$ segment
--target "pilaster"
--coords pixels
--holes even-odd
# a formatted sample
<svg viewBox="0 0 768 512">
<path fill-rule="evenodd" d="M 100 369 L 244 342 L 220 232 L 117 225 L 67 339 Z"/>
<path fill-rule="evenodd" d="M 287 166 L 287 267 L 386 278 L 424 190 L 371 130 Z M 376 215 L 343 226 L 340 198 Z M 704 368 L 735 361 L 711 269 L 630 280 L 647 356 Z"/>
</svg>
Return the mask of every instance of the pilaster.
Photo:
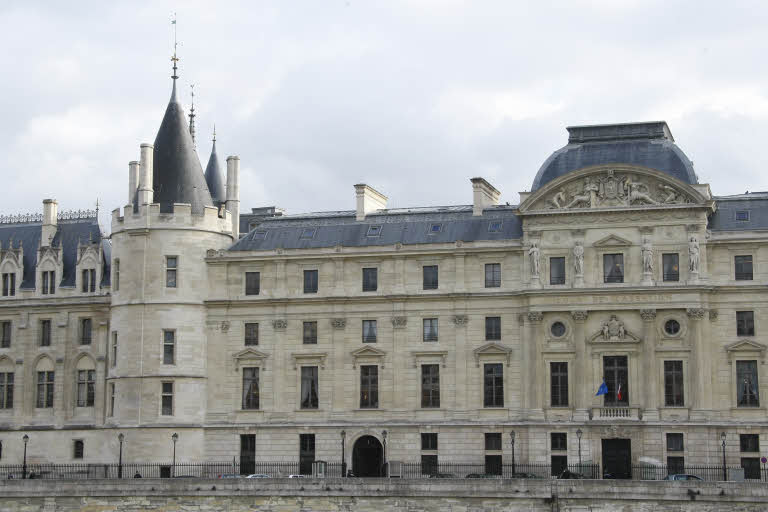
<svg viewBox="0 0 768 512">
<path fill-rule="evenodd" d="M 590 402 L 589 401 L 589 396 L 592 386 L 588 381 L 589 371 L 589 363 L 586 344 L 585 325 L 588 315 L 588 311 L 582 310 L 575 310 L 570 312 L 574 322 L 574 329 L 573 340 L 576 356 L 575 362 L 576 366 L 573 381 L 574 388 L 573 397 L 575 402 L 574 421 L 584 421 L 588 420 Z"/>
<path fill-rule="evenodd" d="M 657 421 L 660 419 L 659 414 L 659 395 L 658 384 L 659 376 L 657 360 L 655 353 L 657 342 L 657 336 L 655 327 L 656 313 L 656 309 L 644 309 L 640 311 L 640 315 L 643 321 L 643 348 L 642 346 L 643 371 L 640 377 L 640 381 L 645 383 L 646 388 L 643 394 L 645 401 L 644 405 L 643 419 L 647 421 Z"/>
</svg>

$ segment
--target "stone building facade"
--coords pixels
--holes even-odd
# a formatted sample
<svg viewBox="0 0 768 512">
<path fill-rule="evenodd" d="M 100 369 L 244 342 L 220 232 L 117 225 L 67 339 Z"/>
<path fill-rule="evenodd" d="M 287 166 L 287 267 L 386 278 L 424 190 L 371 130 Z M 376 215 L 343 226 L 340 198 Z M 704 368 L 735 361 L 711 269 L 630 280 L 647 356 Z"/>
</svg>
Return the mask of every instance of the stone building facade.
<svg viewBox="0 0 768 512">
<path fill-rule="evenodd" d="M 488 471 L 510 461 L 561 464 L 592 460 L 619 477 L 629 464 L 644 456 L 674 465 L 719 463 L 724 431 L 728 463 L 745 465 L 748 475 L 768 446 L 766 351 L 768 258 L 768 192 L 718 198 L 698 178 L 664 122 L 571 127 L 567 145 L 551 154 L 518 205 L 499 205 L 500 192 L 483 178 L 472 178 L 472 205 L 389 209 L 385 196 L 366 184 L 355 185 L 355 209 L 293 216 L 271 207 L 239 214 L 239 158 L 227 157 L 226 182 L 214 147 L 205 174 L 197 156 L 175 88 L 154 144 L 141 145 L 140 161 L 129 163 L 127 205 L 113 211 L 110 236 L 104 239 L 92 214 L 60 216 L 55 201 L 45 201 L 43 218 L 6 218 L 0 223 L 3 339 L 0 349 L 0 464 L 20 462 L 26 432 L 29 462 L 114 462 L 118 452 L 118 432 L 125 435 L 123 461 L 170 460 L 176 432 L 179 460 L 312 461 L 344 461 L 360 475 L 371 474 L 385 461 L 487 463 Z"/>
</svg>

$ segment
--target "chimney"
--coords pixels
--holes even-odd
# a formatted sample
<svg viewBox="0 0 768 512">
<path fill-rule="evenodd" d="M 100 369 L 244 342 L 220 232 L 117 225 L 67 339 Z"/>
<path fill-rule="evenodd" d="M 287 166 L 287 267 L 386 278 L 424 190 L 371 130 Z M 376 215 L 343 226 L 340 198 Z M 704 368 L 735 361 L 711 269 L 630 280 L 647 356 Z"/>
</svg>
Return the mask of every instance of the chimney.
<svg viewBox="0 0 768 512">
<path fill-rule="evenodd" d="M 45 199 L 43 202 L 43 215 L 41 239 L 41 246 L 46 247 L 50 245 L 57 231 L 58 207 L 58 202 L 54 199 Z"/>
<path fill-rule="evenodd" d="M 153 144 L 141 144 L 140 166 L 138 192 L 138 205 L 152 204 L 153 200 Z"/>
<path fill-rule="evenodd" d="M 129 184 L 128 203 L 125 204 L 133 204 L 136 197 L 136 192 L 138 187 L 139 179 L 140 166 L 139 162 L 135 161 L 131 161 L 129 164 Z"/>
<path fill-rule="evenodd" d="M 226 194 L 226 207 L 230 212 L 232 220 L 232 228 L 233 238 L 236 242 L 239 238 L 239 180 L 240 160 L 238 156 L 228 156 L 226 160 L 227 164 L 227 179 Z"/>
<path fill-rule="evenodd" d="M 358 184 L 354 185 L 356 193 L 356 220 L 360 221 L 365 219 L 366 215 L 371 212 L 381 209 L 386 209 L 387 205 L 387 197 L 366 184 Z"/>
<path fill-rule="evenodd" d="M 483 210 L 489 206 L 496 205 L 499 203 L 500 192 L 487 181 L 484 178 L 476 177 L 471 179 L 473 190 L 473 216 L 480 216 L 483 214 Z"/>
</svg>

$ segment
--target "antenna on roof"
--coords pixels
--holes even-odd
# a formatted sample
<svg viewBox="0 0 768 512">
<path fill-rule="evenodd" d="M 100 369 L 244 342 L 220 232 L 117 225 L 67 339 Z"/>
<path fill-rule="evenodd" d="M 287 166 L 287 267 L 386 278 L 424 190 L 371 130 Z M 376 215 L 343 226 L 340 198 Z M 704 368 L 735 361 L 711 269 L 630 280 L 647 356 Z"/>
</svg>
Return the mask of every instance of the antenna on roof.
<svg viewBox="0 0 768 512">
<path fill-rule="evenodd" d="M 176 14 L 174 11 L 171 23 L 173 25 L 174 33 L 174 52 L 172 57 L 170 58 L 173 63 L 173 73 L 172 78 L 174 81 L 175 86 L 175 80 L 178 79 L 177 72 L 177 63 L 179 59 L 177 57 L 177 33 L 176 29 L 177 21 Z"/>
<path fill-rule="evenodd" d="M 189 129 L 193 144 L 193 148 L 196 146 L 195 139 L 195 127 L 194 120 L 195 116 L 194 105 L 194 84 L 190 84 L 191 92 L 191 107 L 189 115 Z"/>
</svg>

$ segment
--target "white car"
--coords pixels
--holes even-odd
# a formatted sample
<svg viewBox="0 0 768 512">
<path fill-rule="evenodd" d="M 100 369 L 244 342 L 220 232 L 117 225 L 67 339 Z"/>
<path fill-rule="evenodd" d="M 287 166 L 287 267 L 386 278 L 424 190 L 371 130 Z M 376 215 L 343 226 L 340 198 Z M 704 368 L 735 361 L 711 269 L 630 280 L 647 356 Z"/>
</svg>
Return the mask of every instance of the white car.
<svg viewBox="0 0 768 512">
<path fill-rule="evenodd" d="M 288 476 L 290 477 L 288 478 L 304 478 L 308 477 L 306 475 L 296 474 L 292 474 Z"/>
</svg>

